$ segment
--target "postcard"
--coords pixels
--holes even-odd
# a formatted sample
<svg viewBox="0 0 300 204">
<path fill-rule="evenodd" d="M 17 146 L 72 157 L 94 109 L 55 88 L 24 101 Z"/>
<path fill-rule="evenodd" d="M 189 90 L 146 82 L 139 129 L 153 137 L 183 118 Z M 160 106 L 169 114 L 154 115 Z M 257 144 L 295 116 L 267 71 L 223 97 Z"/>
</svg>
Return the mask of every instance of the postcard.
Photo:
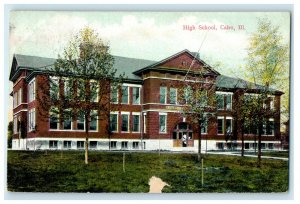
<svg viewBox="0 0 300 204">
<path fill-rule="evenodd" d="M 7 145 L 7 191 L 12 192 L 124 193 L 283 193 L 289 191 L 289 97 L 290 45 L 291 25 L 289 12 L 172 12 L 56 11 L 11 11 L 9 19 L 9 105 Z"/>
</svg>

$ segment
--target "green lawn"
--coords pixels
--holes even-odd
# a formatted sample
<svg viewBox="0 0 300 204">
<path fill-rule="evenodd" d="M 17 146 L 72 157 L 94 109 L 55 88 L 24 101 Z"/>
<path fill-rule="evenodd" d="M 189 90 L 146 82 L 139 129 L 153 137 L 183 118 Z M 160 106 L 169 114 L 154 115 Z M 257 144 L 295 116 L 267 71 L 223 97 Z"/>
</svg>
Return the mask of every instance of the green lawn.
<svg viewBox="0 0 300 204">
<path fill-rule="evenodd" d="M 204 162 L 204 186 L 201 185 L 201 172 L 199 163 L 196 160 L 196 155 L 188 154 L 161 154 L 160 156 L 156 153 L 126 153 L 126 171 L 124 174 L 122 166 L 123 154 L 119 152 L 90 152 L 89 165 L 84 165 L 84 152 L 77 152 L 73 151 L 65 152 L 61 155 L 61 152 L 34 152 L 8 151 L 8 191 L 35 192 L 149 192 L 149 187 L 148 182 L 151 177 L 155 175 L 167 183 L 172 187 L 165 187 L 162 192 L 284 192 L 288 190 L 288 162 L 276 160 L 263 160 L 262 164 L 262 168 L 256 168 L 256 158 L 244 158 L 231 156 L 215 155 L 205 155 Z"/>
</svg>

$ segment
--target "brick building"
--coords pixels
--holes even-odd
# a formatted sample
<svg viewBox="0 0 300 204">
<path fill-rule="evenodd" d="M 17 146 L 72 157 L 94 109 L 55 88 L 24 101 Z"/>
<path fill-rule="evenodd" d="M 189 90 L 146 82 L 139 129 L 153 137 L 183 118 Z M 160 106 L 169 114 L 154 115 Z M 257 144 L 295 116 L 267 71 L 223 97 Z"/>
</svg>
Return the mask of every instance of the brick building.
<svg viewBox="0 0 300 204">
<path fill-rule="evenodd" d="M 229 141 L 226 134 L 233 131 L 233 111 L 236 107 L 236 101 L 243 95 L 256 95 L 262 87 L 243 80 L 222 75 L 204 62 L 194 53 L 184 50 L 158 62 L 146 60 L 114 56 L 115 60 L 114 67 L 120 73 L 124 73 L 127 77 L 119 91 L 112 94 L 115 99 L 114 103 L 122 104 L 120 110 L 110 112 L 110 133 L 109 135 L 102 120 L 91 121 L 90 130 L 89 148 L 99 150 L 155 150 L 160 149 L 174 151 L 197 151 L 199 131 L 198 127 L 191 123 L 182 113 L 184 105 L 179 103 L 178 94 L 183 85 L 183 80 L 187 74 L 189 67 L 193 61 L 192 69 L 205 69 L 205 81 L 216 85 L 209 95 L 210 98 L 218 98 L 215 104 L 216 114 L 206 122 L 201 130 L 202 140 L 202 150 L 241 149 L 241 132 L 237 131 L 237 137 Z M 10 80 L 13 84 L 13 120 L 14 126 L 13 149 L 84 149 L 85 131 L 84 121 L 74 118 L 67 121 L 58 121 L 50 117 L 45 119 L 38 112 L 39 103 L 35 98 L 41 84 L 45 83 L 43 73 L 46 67 L 54 64 L 55 59 L 15 54 L 13 58 L 10 76 Z M 265 124 L 262 139 L 262 149 L 280 149 L 280 97 L 283 93 L 273 89 L 267 104 L 270 111 L 267 124 Z M 248 131 L 244 131 L 245 149 L 253 149 L 256 145 L 255 135 Z"/>
</svg>

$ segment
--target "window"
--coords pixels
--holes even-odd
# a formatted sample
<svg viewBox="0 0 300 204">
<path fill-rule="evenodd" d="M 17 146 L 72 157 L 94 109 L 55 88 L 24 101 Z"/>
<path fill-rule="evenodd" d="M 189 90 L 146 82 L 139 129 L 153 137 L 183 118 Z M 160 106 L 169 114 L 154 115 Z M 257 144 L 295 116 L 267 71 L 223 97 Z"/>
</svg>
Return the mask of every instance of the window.
<svg viewBox="0 0 300 204">
<path fill-rule="evenodd" d="M 89 143 L 91 144 L 89 145 L 91 149 L 96 149 L 97 147 L 97 141 L 90 141 Z"/>
<path fill-rule="evenodd" d="M 94 81 L 91 81 L 90 84 L 90 101 L 95 102 L 99 101 L 98 100 L 99 86 L 98 82 Z"/>
<path fill-rule="evenodd" d="M 53 100 L 58 100 L 59 96 L 59 79 L 55 77 L 50 77 L 49 79 L 50 83 L 49 81 L 50 85 L 50 98 Z"/>
<path fill-rule="evenodd" d="M 219 118 L 217 119 L 218 125 L 218 134 L 224 134 L 224 118 L 222 117 L 223 118 Z"/>
<path fill-rule="evenodd" d="M 139 113 L 133 113 L 133 117 L 132 115 L 133 119 L 133 123 L 132 126 L 133 124 L 132 131 L 135 132 L 140 132 L 140 117 Z"/>
<path fill-rule="evenodd" d="M 224 149 L 224 143 L 221 143 L 217 142 L 216 145 L 217 145 L 217 149 L 222 150 Z"/>
<path fill-rule="evenodd" d="M 29 82 L 28 87 L 29 91 L 28 89 L 29 98 L 29 102 L 33 101 L 34 99 L 35 101 L 35 79 L 33 79 L 33 80 Z"/>
<path fill-rule="evenodd" d="M 220 94 L 217 94 L 217 109 L 219 110 L 223 110 L 224 108 L 224 96 Z"/>
<path fill-rule="evenodd" d="M 206 90 L 202 91 L 201 96 L 202 103 L 200 104 L 204 107 L 206 107 L 208 104 L 208 92 L 209 91 Z"/>
<path fill-rule="evenodd" d="M 228 94 L 229 95 L 225 95 L 225 98 L 226 110 L 231 110 L 232 104 L 232 95 Z"/>
<path fill-rule="evenodd" d="M 167 132 L 166 127 L 166 123 L 167 115 L 161 114 L 159 116 L 159 133 L 166 133 Z"/>
<path fill-rule="evenodd" d="M 72 121 L 71 114 L 70 110 L 65 110 L 63 114 L 63 129 L 66 130 L 71 130 L 72 128 Z"/>
<path fill-rule="evenodd" d="M 177 102 L 177 89 L 175 88 L 170 88 L 170 104 L 176 104 Z"/>
<path fill-rule="evenodd" d="M 124 149 L 128 149 L 128 142 L 126 141 L 122 141 L 121 144 L 121 148 Z"/>
<path fill-rule="evenodd" d="M 22 102 L 22 89 L 21 87 L 18 91 L 18 98 L 17 96 L 18 100 L 17 105 L 20 105 Z"/>
<path fill-rule="evenodd" d="M 13 130 L 14 134 L 18 133 L 18 126 L 17 128 L 18 125 L 17 116 L 14 116 L 14 129 Z"/>
<path fill-rule="evenodd" d="M 268 149 L 274 149 L 274 143 L 268 143 Z"/>
<path fill-rule="evenodd" d="M 63 145 L 64 149 L 71 149 L 71 141 L 63 141 Z"/>
<path fill-rule="evenodd" d="M 92 131 L 97 131 L 98 117 L 98 111 L 96 110 L 92 110 L 90 116 L 91 117 L 90 120 L 90 125 L 89 129 Z"/>
<path fill-rule="evenodd" d="M 143 115 L 143 122 L 144 126 L 143 124 L 144 133 L 146 133 L 146 116 L 147 116 L 145 112 Z"/>
<path fill-rule="evenodd" d="M 124 104 L 128 104 L 129 102 L 128 96 L 129 96 L 128 92 L 129 92 L 128 86 L 122 86 L 122 103 Z"/>
<path fill-rule="evenodd" d="M 267 135 L 274 135 L 274 120 L 273 119 L 269 119 L 269 121 L 267 121 L 266 132 Z"/>
<path fill-rule="evenodd" d="M 202 124 L 201 129 L 201 133 L 207 133 L 208 123 L 208 119 L 206 118 L 205 117 L 202 121 L 202 122 L 201 126 Z"/>
<path fill-rule="evenodd" d="M 192 96 L 192 90 L 191 86 L 188 86 L 184 88 L 184 99 L 183 104 L 189 104 L 190 103 L 190 99 Z"/>
<path fill-rule="evenodd" d="M 35 123 L 36 125 L 35 116 L 35 108 L 34 108 L 30 110 L 29 110 L 28 114 L 28 118 L 29 124 L 28 122 L 29 127 L 29 131 L 31 131 L 35 130 Z"/>
<path fill-rule="evenodd" d="M 110 131 L 115 132 L 119 131 L 118 130 L 118 114 L 114 113 L 111 113 L 110 116 Z"/>
<path fill-rule="evenodd" d="M 77 118 L 77 130 L 85 130 L 85 117 L 83 112 L 82 111 L 78 111 Z"/>
<path fill-rule="evenodd" d="M 232 94 L 225 94 L 217 93 L 217 106 L 218 110 L 231 110 L 232 108 Z"/>
<path fill-rule="evenodd" d="M 78 79 L 77 82 L 77 99 L 81 101 L 82 101 L 86 100 L 86 81 L 81 79 Z"/>
<path fill-rule="evenodd" d="M 59 123 L 58 114 L 54 112 L 51 112 L 50 110 L 50 129 L 59 129 Z"/>
<path fill-rule="evenodd" d="M 245 143 L 245 149 L 250 149 L 250 144 L 249 143 Z"/>
<path fill-rule="evenodd" d="M 83 141 L 77 141 L 77 149 L 83 149 L 84 147 L 85 142 Z"/>
<path fill-rule="evenodd" d="M 113 86 L 111 86 L 111 102 L 114 103 L 118 103 L 118 91 L 117 87 Z"/>
<path fill-rule="evenodd" d="M 115 141 L 111 141 L 110 144 L 110 148 L 112 149 L 116 149 L 116 146 L 117 142 Z"/>
<path fill-rule="evenodd" d="M 121 131 L 126 132 L 130 131 L 129 130 L 128 126 L 129 128 L 129 114 L 123 114 L 121 115 L 122 117 L 122 124 Z"/>
<path fill-rule="evenodd" d="M 139 147 L 139 142 L 133 142 L 133 149 L 138 149 Z"/>
<path fill-rule="evenodd" d="M 167 89 L 166 87 L 160 87 L 160 103 L 165 104 L 166 104 Z"/>
<path fill-rule="evenodd" d="M 52 140 L 50 140 L 49 143 L 49 148 L 57 149 L 58 147 L 58 141 Z"/>
<path fill-rule="evenodd" d="M 133 87 L 132 92 L 133 90 L 133 99 L 132 103 L 135 104 L 140 104 L 140 88 L 138 87 Z"/>
<path fill-rule="evenodd" d="M 71 81 L 67 79 L 65 79 L 64 82 L 64 96 L 66 100 L 70 100 L 73 95 L 72 92 L 73 88 L 72 90 L 73 87 L 71 86 L 73 86 L 72 81 Z"/>
<path fill-rule="evenodd" d="M 232 119 L 230 118 L 226 118 L 226 134 L 231 134 L 232 132 Z"/>
<path fill-rule="evenodd" d="M 274 110 L 274 97 L 270 97 L 270 110 Z"/>
</svg>

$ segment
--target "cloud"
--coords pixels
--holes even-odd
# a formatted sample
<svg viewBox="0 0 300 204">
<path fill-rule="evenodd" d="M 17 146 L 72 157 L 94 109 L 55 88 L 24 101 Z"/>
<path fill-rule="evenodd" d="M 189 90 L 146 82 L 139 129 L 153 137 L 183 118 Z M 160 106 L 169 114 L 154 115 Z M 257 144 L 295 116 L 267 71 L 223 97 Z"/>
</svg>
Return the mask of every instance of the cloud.
<svg viewBox="0 0 300 204">
<path fill-rule="evenodd" d="M 11 52 L 17 52 L 25 54 L 36 55 L 48 57 L 56 57 L 57 53 L 61 52 L 67 43 L 71 36 L 78 32 L 82 28 L 87 25 L 93 27 L 105 41 L 110 43 L 112 54 L 123 56 L 156 60 L 160 60 L 181 50 L 186 49 L 196 52 L 207 34 L 200 51 L 202 56 L 217 59 L 225 64 L 236 65 L 242 62 L 242 58 L 247 41 L 247 36 L 245 32 L 220 30 L 214 31 L 208 31 L 199 30 L 189 31 L 183 30 L 183 25 L 214 25 L 218 28 L 225 23 L 214 19 L 209 20 L 188 14 L 179 18 L 162 22 L 158 21 L 155 17 L 138 17 L 134 14 L 128 13 L 121 17 L 119 21 L 115 21 L 112 23 L 106 23 L 99 18 L 92 21 L 83 15 L 77 16 L 67 13 L 53 12 L 52 15 L 44 17 L 40 14 L 31 25 L 26 25 L 16 24 L 10 35 Z"/>
</svg>

